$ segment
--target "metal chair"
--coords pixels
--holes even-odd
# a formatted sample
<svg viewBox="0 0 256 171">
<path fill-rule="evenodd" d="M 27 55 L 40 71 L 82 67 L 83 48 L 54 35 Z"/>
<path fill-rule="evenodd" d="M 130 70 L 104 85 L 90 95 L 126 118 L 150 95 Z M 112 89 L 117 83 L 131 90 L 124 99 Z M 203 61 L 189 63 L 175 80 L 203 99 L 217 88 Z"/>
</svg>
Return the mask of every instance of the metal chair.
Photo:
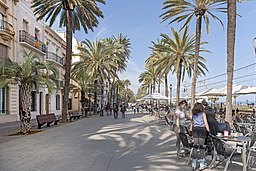
<svg viewBox="0 0 256 171">
<path fill-rule="evenodd" d="M 191 157 L 193 149 L 193 142 L 190 138 L 188 134 L 181 132 L 179 134 L 182 144 L 181 151 L 184 150 L 184 155 L 188 157 L 187 165 L 189 164 Z"/>
<path fill-rule="evenodd" d="M 250 142 L 248 155 L 247 159 L 247 163 L 248 169 L 251 169 L 253 164 L 255 163 L 256 159 L 256 146 L 254 145 L 256 141 L 256 132 L 252 132 L 251 138 L 252 138 L 251 142 Z"/>
<path fill-rule="evenodd" d="M 210 165 L 210 168 L 212 168 L 216 166 L 216 162 L 218 156 L 220 158 L 219 162 L 226 162 L 224 170 L 225 171 L 228 169 L 229 164 L 234 156 L 241 156 L 241 154 L 239 153 L 237 153 L 237 148 L 234 148 L 232 147 L 224 141 L 215 136 L 212 136 L 212 140 L 214 145 L 214 156 L 212 161 Z"/>
</svg>

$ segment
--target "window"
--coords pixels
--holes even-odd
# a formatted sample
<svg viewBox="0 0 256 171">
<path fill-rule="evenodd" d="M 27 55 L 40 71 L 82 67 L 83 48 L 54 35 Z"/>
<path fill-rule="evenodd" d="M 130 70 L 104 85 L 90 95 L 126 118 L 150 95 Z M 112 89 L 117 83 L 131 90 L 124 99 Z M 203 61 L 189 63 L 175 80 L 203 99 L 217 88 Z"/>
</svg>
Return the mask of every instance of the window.
<svg viewBox="0 0 256 171">
<path fill-rule="evenodd" d="M 68 110 L 72 110 L 72 99 L 70 97 L 68 100 Z"/>
<path fill-rule="evenodd" d="M 36 111 L 37 105 L 37 96 L 36 91 L 32 91 L 31 94 L 31 111 Z"/>
<path fill-rule="evenodd" d="M 2 30 L 4 26 L 4 16 L 1 12 L 0 14 L 0 30 Z"/>
<path fill-rule="evenodd" d="M 27 21 L 23 19 L 23 30 L 27 31 L 28 33 L 28 21 Z"/>
<path fill-rule="evenodd" d="M 60 95 L 56 95 L 56 110 L 60 110 Z"/>
<path fill-rule="evenodd" d="M 0 44 L 0 59 L 5 59 L 7 56 L 7 46 L 6 46 L 2 44 Z"/>
<path fill-rule="evenodd" d="M 1 88 L 0 91 L 0 114 L 5 114 L 6 112 L 6 88 Z"/>
</svg>

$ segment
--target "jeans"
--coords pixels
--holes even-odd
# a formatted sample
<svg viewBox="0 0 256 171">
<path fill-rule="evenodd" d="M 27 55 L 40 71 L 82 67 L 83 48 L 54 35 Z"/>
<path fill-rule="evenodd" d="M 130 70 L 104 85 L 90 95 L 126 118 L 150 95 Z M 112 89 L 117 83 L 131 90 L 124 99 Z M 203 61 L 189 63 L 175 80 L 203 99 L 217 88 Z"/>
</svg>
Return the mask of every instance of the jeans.
<svg viewBox="0 0 256 171">
<path fill-rule="evenodd" d="M 177 125 L 175 123 L 173 127 L 173 128 L 175 132 L 176 136 L 176 144 L 177 154 L 180 154 L 180 144 L 181 142 L 179 134 L 177 129 Z M 180 132 L 185 132 L 185 129 L 183 125 L 180 125 Z"/>
<path fill-rule="evenodd" d="M 193 130 L 193 134 L 194 144 L 195 146 L 196 144 L 197 148 L 198 149 L 194 148 L 192 154 L 192 159 L 204 159 L 205 155 L 205 148 L 203 148 L 203 146 L 205 143 L 207 135 L 207 132 L 205 127 L 194 127 Z"/>
</svg>

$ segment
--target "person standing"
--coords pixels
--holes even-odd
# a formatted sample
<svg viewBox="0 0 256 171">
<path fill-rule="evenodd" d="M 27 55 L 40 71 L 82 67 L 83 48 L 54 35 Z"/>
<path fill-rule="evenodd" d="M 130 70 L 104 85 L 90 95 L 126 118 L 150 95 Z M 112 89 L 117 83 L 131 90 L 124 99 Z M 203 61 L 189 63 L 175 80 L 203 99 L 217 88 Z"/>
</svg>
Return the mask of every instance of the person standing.
<svg viewBox="0 0 256 171">
<path fill-rule="evenodd" d="M 215 111 L 210 107 L 209 107 L 207 102 L 204 98 L 202 101 L 203 108 L 204 106 L 204 111 L 206 115 L 208 124 L 212 135 L 217 135 L 217 134 L 219 131 L 219 129 L 215 115 Z"/>
<path fill-rule="evenodd" d="M 180 144 L 181 142 L 179 134 L 181 132 L 185 132 L 184 127 L 185 122 L 186 118 L 185 111 L 185 107 L 187 106 L 187 102 L 184 100 L 183 100 L 178 103 L 178 106 L 175 112 L 175 117 L 174 130 L 176 134 L 176 139 L 177 137 L 176 141 L 177 155 L 181 154 L 180 153 Z"/>
<path fill-rule="evenodd" d="M 204 146 L 207 136 L 210 131 L 209 126 L 207 120 L 206 114 L 204 112 L 204 108 L 202 104 L 200 103 L 196 103 L 193 108 L 192 111 L 192 118 L 190 126 L 190 131 L 192 131 L 192 134 L 194 142 L 194 147 L 192 153 L 192 166 L 193 170 L 195 170 L 197 165 L 197 160 L 200 160 L 200 166 L 199 170 L 203 170 L 206 168 L 205 161 L 205 150 Z"/>
<path fill-rule="evenodd" d="M 123 104 L 122 102 L 121 107 L 122 118 L 125 118 L 125 115 L 126 107 L 124 103 Z"/>
<path fill-rule="evenodd" d="M 110 111 L 110 106 L 109 101 L 106 106 L 107 117 L 109 115 Z"/>
<path fill-rule="evenodd" d="M 118 111 L 119 109 L 117 104 L 115 102 L 113 105 L 114 114 L 114 118 L 117 119 L 118 117 Z"/>
</svg>

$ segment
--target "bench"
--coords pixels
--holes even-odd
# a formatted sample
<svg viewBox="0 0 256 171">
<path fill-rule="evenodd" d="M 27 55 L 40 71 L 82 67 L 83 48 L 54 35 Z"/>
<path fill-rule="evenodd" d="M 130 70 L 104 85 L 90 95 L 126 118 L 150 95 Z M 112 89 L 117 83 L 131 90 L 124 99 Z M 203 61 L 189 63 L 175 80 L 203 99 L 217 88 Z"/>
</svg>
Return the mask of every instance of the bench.
<svg viewBox="0 0 256 171">
<path fill-rule="evenodd" d="M 69 119 L 71 123 L 72 119 L 76 120 L 80 119 L 81 116 L 82 118 L 82 114 L 77 111 L 70 111 L 69 114 Z"/>
<path fill-rule="evenodd" d="M 54 122 L 54 125 L 58 125 L 56 124 L 61 120 L 57 120 L 55 114 L 53 113 L 49 114 L 39 115 L 36 115 L 36 119 L 38 124 L 38 129 L 41 129 L 41 125 L 42 126 L 45 124 L 47 124 L 47 127 L 50 127 L 50 124 Z"/>
</svg>

